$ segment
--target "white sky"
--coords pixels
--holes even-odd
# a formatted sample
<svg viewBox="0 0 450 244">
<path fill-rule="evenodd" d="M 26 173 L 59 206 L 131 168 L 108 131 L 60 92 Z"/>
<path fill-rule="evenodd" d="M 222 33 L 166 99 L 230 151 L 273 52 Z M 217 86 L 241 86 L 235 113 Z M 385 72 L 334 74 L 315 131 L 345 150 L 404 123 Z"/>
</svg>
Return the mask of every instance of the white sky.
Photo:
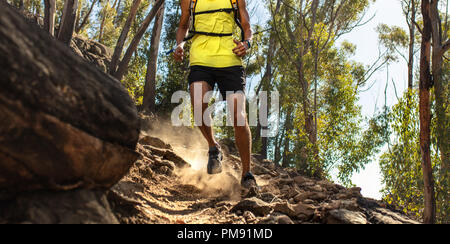
<svg viewBox="0 0 450 244">
<path fill-rule="evenodd" d="M 357 45 L 356 55 L 352 58 L 356 61 L 366 64 L 370 64 L 375 61 L 378 56 L 378 35 L 375 30 L 378 25 L 383 23 L 391 26 L 395 25 L 407 30 L 407 26 L 402 12 L 401 5 L 399 0 L 378 0 L 370 8 L 366 18 L 376 14 L 373 20 L 364 26 L 359 28 L 343 37 L 343 38 Z M 387 75 L 386 68 L 375 74 L 371 80 L 372 82 L 376 82 L 370 90 L 360 93 L 360 99 L 359 103 L 362 107 L 362 112 L 363 116 L 369 116 L 373 115 L 376 106 L 379 110 L 384 104 L 384 91 L 386 84 Z M 363 196 L 377 199 L 381 199 L 381 195 L 380 191 L 382 187 L 381 180 L 381 175 L 378 161 L 373 161 L 367 165 L 365 169 L 360 172 L 353 175 L 352 180 L 354 184 L 361 187 Z M 389 65 L 389 82 L 387 90 L 387 105 L 390 106 L 398 102 L 397 100 L 392 82 L 394 80 L 398 96 L 401 97 L 407 86 L 407 67 L 403 60 L 399 59 L 398 63 Z"/>
<path fill-rule="evenodd" d="M 383 23 L 391 26 L 395 25 L 407 29 L 404 17 L 402 14 L 401 5 L 399 0 L 377 0 L 376 3 L 372 4 L 366 16 L 366 20 L 376 14 L 374 18 L 367 24 L 356 29 L 352 32 L 343 36 L 340 41 L 346 40 L 356 45 L 357 49 L 355 55 L 352 59 L 358 62 L 368 65 L 374 62 L 378 56 L 378 35 L 375 29 L 378 25 Z M 361 93 L 359 103 L 362 107 L 362 115 L 369 117 L 374 114 L 375 109 L 380 110 L 384 103 L 384 91 L 386 83 L 386 69 L 382 69 L 374 75 L 368 83 L 376 82 L 369 90 Z M 361 172 L 355 173 L 352 179 L 353 183 L 362 188 L 362 194 L 367 197 L 381 199 L 381 195 L 380 191 L 382 187 L 381 180 L 381 175 L 378 161 L 373 161 L 367 165 Z M 397 102 L 392 83 L 393 78 L 399 98 L 407 86 L 407 65 L 400 59 L 398 63 L 389 65 L 389 82 L 387 90 L 387 105 L 390 106 Z M 266 13 L 263 6 L 256 6 L 256 13 L 250 17 L 252 24 L 258 23 L 262 24 L 265 19 Z M 254 7 L 254 3 L 260 0 L 251 0 L 249 6 L 250 9 Z"/>
</svg>

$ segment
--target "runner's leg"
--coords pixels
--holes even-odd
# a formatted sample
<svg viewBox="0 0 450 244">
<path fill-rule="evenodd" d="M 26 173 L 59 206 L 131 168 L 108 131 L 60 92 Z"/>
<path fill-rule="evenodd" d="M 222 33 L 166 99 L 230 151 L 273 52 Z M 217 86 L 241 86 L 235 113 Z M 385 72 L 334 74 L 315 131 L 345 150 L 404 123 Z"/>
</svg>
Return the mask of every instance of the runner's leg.
<svg viewBox="0 0 450 244">
<path fill-rule="evenodd" d="M 248 124 L 246 112 L 246 106 L 245 93 L 238 92 L 227 96 L 227 103 L 230 109 L 233 113 L 233 124 L 235 133 L 235 137 L 236 145 L 238 149 L 241 158 L 242 166 L 242 176 L 243 176 L 250 171 L 250 167 L 251 145 L 251 132 Z M 232 105 L 233 109 L 231 109 Z"/>
<path fill-rule="evenodd" d="M 194 114 L 194 116 L 202 116 L 201 123 L 198 127 L 203 135 L 207 141 L 210 148 L 218 145 L 214 138 L 213 131 L 210 123 L 204 123 L 208 121 L 203 121 L 203 115 L 209 104 L 203 102 L 203 97 L 207 92 L 212 90 L 211 86 L 205 81 L 196 81 L 191 84 L 189 88 L 191 97 L 191 103 L 194 108 L 194 113 L 197 111 L 201 111 L 201 115 Z M 208 120 L 212 121 L 210 114 Z M 197 94 L 198 91 L 201 94 Z M 195 109 L 196 107 L 201 109 Z"/>
</svg>

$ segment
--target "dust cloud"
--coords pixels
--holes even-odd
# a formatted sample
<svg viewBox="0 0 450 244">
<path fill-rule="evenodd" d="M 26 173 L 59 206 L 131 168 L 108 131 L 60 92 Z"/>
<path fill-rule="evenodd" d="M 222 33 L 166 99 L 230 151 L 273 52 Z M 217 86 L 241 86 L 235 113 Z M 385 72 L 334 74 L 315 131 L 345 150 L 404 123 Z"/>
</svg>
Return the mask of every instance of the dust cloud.
<svg viewBox="0 0 450 244">
<path fill-rule="evenodd" d="M 176 127 L 171 124 L 170 120 L 163 120 L 159 118 L 153 120 L 142 133 L 162 140 L 166 143 L 170 144 L 176 154 L 182 157 L 185 161 L 191 165 L 191 168 L 178 169 L 176 173 L 181 184 L 194 186 L 198 189 L 207 197 L 227 197 L 234 201 L 240 199 L 240 177 L 238 171 L 241 162 L 235 157 L 227 157 L 226 149 L 224 150 L 223 171 L 221 174 L 213 175 L 209 175 L 206 170 L 208 158 L 208 144 L 198 128 L 182 126 Z"/>
</svg>

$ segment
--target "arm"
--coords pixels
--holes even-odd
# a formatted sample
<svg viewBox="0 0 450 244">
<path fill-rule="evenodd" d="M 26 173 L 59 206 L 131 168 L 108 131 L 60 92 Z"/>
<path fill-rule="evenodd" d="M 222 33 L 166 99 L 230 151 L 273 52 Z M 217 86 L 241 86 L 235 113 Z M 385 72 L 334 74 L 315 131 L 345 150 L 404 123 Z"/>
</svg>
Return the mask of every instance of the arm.
<svg viewBox="0 0 450 244">
<path fill-rule="evenodd" d="M 181 15 L 179 24 L 176 35 L 177 47 L 174 53 L 175 60 L 180 61 L 184 60 L 183 59 L 184 53 L 184 48 L 183 50 L 184 45 L 183 40 L 185 37 L 189 29 L 190 9 L 190 1 L 192 0 L 181 0 Z"/>
<path fill-rule="evenodd" d="M 253 37 L 253 34 L 251 29 L 250 18 L 247 9 L 246 0 L 238 0 L 240 19 L 241 23 L 244 33 L 244 40 L 248 40 L 251 41 Z M 243 43 L 236 40 L 234 40 L 237 46 L 233 49 L 233 51 L 236 55 L 240 57 L 244 56 L 249 48 L 246 42 Z"/>
<path fill-rule="evenodd" d="M 250 18 L 247 9 L 246 0 L 238 0 L 238 3 L 239 7 L 241 24 L 244 31 L 244 40 L 252 40 L 253 36 L 252 29 L 251 31 Z"/>
</svg>

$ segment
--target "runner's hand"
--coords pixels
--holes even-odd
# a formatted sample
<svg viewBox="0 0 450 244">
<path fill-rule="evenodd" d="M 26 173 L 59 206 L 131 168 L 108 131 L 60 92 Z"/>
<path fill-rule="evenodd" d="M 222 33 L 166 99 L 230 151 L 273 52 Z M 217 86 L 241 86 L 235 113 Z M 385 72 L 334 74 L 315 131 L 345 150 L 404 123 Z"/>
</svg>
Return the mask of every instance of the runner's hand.
<svg viewBox="0 0 450 244">
<path fill-rule="evenodd" d="M 184 56 L 184 48 L 182 46 L 178 46 L 174 52 L 174 57 L 176 61 L 181 62 L 183 60 Z"/>
<path fill-rule="evenodd" d="M 246 56 L 248 48 L 246 43 L 241 42 L 234 39 L 233 41 L 237 46 L 233 49 L 233 53 L 240 57 Z"/>
</svg>

